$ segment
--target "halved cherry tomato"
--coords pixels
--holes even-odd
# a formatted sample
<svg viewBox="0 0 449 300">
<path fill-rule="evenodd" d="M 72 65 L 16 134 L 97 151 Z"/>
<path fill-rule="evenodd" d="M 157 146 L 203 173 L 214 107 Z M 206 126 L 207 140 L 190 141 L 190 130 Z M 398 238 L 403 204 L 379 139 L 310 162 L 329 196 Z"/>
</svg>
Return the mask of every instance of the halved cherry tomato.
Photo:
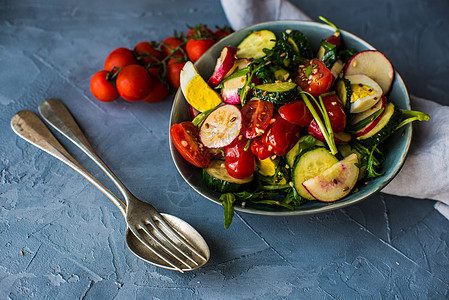
<svg viewBox="0 0 449 300">
<path fill-rule="evenodd" d="M 272 122 L 265 131 L 261 138 L 262 143 L 266 145 L 269 151 L 273 151 L 274 155 L 285 155 L 296 143 L 300 136 L 301 127 L 297 125 L 291 123 L 285 120 L 277 113 L 274 117 Z"/>
<path fill-rule="evenodd" d="M 204 39 L 191 39 L 187 42 L 186 47 L 187 56 L 188 56 L 191 61 L 195 62 L 211 47 L 215 44 L 215 41 L 211 38 L 208 38 Z"/>
<path fill-rule="evenodd" d="M 248 139 L 253 139 L 257 137 L 262 135 L 264 131 L 268 126 L 273 115 L 273 111 L 274 107 L 272 103 L 267 101 L 256 99 L 254 99 L 247 102 L 243 107 L 241 111 L 242 113 L 242 126 L 241 133 Z"/>
<path fill-rule="evenodd" d="M 241 136 L 242 138 L 238 138 L 233 142 L 229 146 L 225 147 L 225 162 L 226 168 L 228 172 L 232 177 L 239 178 L 245 178 L 250 176 L 254 173 L 256 165 L 255 162 L 255 157 L 250 149 L 245 150 L 248 140 Z"/>
<path fill-rule="evenodd" d="M 330 89 L 332 82 L 333 76 L 329 69 L 325 65 L 322 61 L 314 57 L 313 59 L 305 63 L 303 66 L 299 67 L 297 74 L 295 78 L 295 81 L 301 89 L 311 94 L 312 96 L 317 97 L 322 94 L 326 92 Z"/>
<path fill-rule="evenodd" d="M 117 89 L 119 93 L 122 98 L 128 101 L 138 101 L 144 99 L 150 92 L 152 88 L 152 80 L 149 74 L 145 68 L 140 65 L 135 64 L 133 65 L 129 65 L 122 68 L 117 77 L 116 83 Z"/>
<path fill-rule="evenodd" d="M 139 43 L 134 47 L 134 51 L 138 60 L 138 61 L 141 65 L 146 66 L 151 63 L 157 63 L 157 62 L 162 60 L 164 56 L 164 54 L 155 47 L 152 43 L 145 41 Z"/>
<path fill-rule="evenodd" d="M 175 124 L 171 126 L 170 131 L 171 138 L 174 145 L 182 157 L 190 163 L 198 167 L 203 168 L 207 167 L 210 162 L 210 154 L 207 148 L 204 147 L 199 140 L 199 133 L 197 128 L 191 121 L 186 121 L 179 124 Z"/>
<path fill-rule="evenodd" d="M 107 57 L 104 64 L 104 70 L 108 71 L 112 71 L 113 69 L 117 70 L 131 64 L 137 64 L 137 62 L 131 50 L 127 48 L 123 47 L 119 47 L 121 48 L 117 48 L 110 53 Z"/>
<path fill-rule="evenodd" d="M 157 77 L 152 77 L 152 83 L 153 87 L 151 91 L 149 93 L 143 100 L 143 101 L 152 103 L 161 101 L 162 100 L 166 97 L 169 91 L 169 87 L 164 83 Z"/>
<path fill-rule="evenodd" d="M 251 151 L 255 156 L 261 160 L 263 160 L 273 155 L 274 154 L 272 150 L 268 150 L 268 146 L 264 145 L 262 142 L 260 137 L 253 139 L 251 143 Z"/>
<path fill-rule="evenodd" d="M 295 100 L 280 107 L 278 111 L 282 118 L 291 123 L 301 126 L 308 126 L 313 119 L 313 116 L 303 100 Z"/>
<path fill-rule="evenodd" d="M 173 57 L 168 61 L 167 68 L 167 79 L 171 86 L 177 89 L 180 85 L 180 73 L 185 64 L 185 62 L 182 57 Z"/>
<path fill-rule="evenodd" d="M 175 37 L 171 36 L 173 37 L 168 37 L 163 40 L 161 46 L 160 46 L 162 51 L 165 56 L 171 55 L 176 56 L 184 56 L 183 50 L 179 50 L 175 51 L 175 49 L 182 49 L 183 47 L 184 41 L 177 37 Z"/>
<path fill-rule="evenodd" d="M 103 70 L 94 74 L 90 82 L 90 87 L 91 91 L 95 98 L 101 101 L 105 102 L 109 102 L 113 101 L 119 97 L 119 93 L 113 83 L 108 80 L 108 75 L 110 72 Z"/>
</svg>

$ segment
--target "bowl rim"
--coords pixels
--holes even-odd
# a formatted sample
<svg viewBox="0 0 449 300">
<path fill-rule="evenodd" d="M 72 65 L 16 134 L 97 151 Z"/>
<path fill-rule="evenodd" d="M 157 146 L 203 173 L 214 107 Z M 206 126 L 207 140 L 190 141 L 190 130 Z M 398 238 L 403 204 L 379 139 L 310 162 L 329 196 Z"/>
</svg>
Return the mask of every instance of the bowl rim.
<svg viewBox="0 0 449 300">
<path fill-rule="evenodd" d="M 234 210 L 241 212 L 260 215 L 275 216 L 285 216 L 306 215 L 332 211 L 356 204 L 374 195 L 392 181 L 402 168 L 405 162 L 410 147 L 412 136 L 412 124 L 407 124 L 404 128 L 406 138 L 404 142 L 404 150 L 400 156 L 400 162 L 398 166 L 391 175 L 380 182 L 376 187 L 365 195 L 346 200 L 342 199 L 329 203 L 320 202 L 322 206 L 308 208 L 304 210 L 300 209 L 290 210 L 262 210 L 255 208 L 238 205 L 234 205 Z M 219 41 L 200 58 L 194 65 L 200 64 L 209 51 L 209 54 L 215 45 L 221 45 L 232 39 L 236 34 L 263 29 L 270 29 L 273 25 L 302 27 L 300 26 L 307 26 L 318 27 L 324 29 L 329 29 L 329 25 L 311 21 L 287 20 L 280 21 L 270 21 L 254 24 L 241 29 L 235 32 Z M 169 138 L 169 146 L 172 159 L 180 175 L 194 191 L 203 197 L 217 204 L 222 206 L 222 202 L 218 201 L 218 197 L 212 197 L 201 190 L 198 186 L 193 183 L 187 175 L 183 173 L 179 164 L 174 155 L 177 151 L 173 144 L 171 138 Z M 405 84 L 401 76 L 395 68 L 395 76 L 393 84 L 401 87 L 404 94 L 406 109 L 410 109 L 410 97 Z M 170 115 L 169 128 L 174 124 L 175 113 L 175 109 L 179 101 L 186 101 L 180 88 L 177 89 L 172 106 Z M 339 29 L 341 33 L 344 37 L 349 37 L 369 50 L 378 50 L 370 44 L 359 37 L 343 29 Z"/>
</svg>

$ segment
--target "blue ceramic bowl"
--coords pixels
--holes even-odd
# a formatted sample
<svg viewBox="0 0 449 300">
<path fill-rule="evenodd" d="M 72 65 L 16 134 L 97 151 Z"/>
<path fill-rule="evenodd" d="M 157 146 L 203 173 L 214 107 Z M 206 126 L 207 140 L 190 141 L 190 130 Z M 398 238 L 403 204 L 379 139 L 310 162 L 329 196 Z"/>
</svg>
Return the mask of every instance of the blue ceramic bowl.
<svg viewBox="0 0 449 300">
<path fill-rule="evenodd" d="M 411 140 L 412 132 L 411 124 L 408 124 L 388 139 L 384 144 L 386 159 L 383 165 L 383 175 L 362 186 L 358 191 L 340 200 L 330 203 L 315 201 L 310 201 L 292 211 L 277 207 L 247 206 L 243 207 L 235 206 L 235 210 L 248 213 L 267 215 L 285 216 L 290 215 L 302 215 L 328 211 L 348 206 L 357 203 L 379 191 L 389 183 L 400 170 L 405 160 Z M 250 32 L 265 29 L 273 31 L 277 36 L 282 32 L 288 29 L 299 30 L 309 38 L 313 49 L 318 49 L 320 41 L 335 32 L 327 25 L 313 22 L 297 21 L 276 21 L 257 24 L 238 31 L 218 42 L 197 61 L 196 66 L 199 72 L 206 80 L 212 75 L 216 61 L 224 46 L 237 46 Z M 184 179 L 194 190 L 207 199 L 220 205 L 219 194 L 207 188 L 202 182 L 202 170 L 186 162 L 178 152 L 170 140 L 170 149 L 173 160 L 179 172 Z M 400 75 L 396 72 L 393 86 L 388 96 L 388 100 L 392 102 L 400 108 L 410 109 L 410 102 L 408 92 Z M 170 125 L 184 121 L 190 120 L 188 105 L 180 89 L 175 96 L 170 119 Z M 376 49 L 363 40 L 348 32 L 341 31 L 346 47 L 359 50 Z"/>
</svg>

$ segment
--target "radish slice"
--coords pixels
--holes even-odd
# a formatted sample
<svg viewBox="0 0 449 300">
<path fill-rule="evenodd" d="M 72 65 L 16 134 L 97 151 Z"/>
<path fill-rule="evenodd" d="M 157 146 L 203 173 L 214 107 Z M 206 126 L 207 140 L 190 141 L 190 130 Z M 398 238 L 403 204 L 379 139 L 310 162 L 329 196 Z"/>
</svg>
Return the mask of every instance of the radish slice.
<svg viewBox="0 0 449 300">
<path fill-rule="evenodd" d="M 225 78 L 230 76 L 234 71 L 239 70 L 245 68 L 250 64 L 251 60 L 246 58 L 240 58 L 235 60 L 232 68 L 225 74 Z"/>
<path fill-rule="evenodd" d="M 357 182 L 359 173 L 359 169 L 356 165 L 358 162 L 357 154 L 353 153 L 346 157 L 341 161 L 338 162 L 320 174 L 303 182 L 303 185 L 312 196 L 318 200 L 324 202 L 333 202 L 342 198 L 348 195 L 354 187 Z"/>
<path fill-rule="evenodd" d="M 387 104 L 387 100 L 385 96 L 383 96 L 381 101 L 368 111 L 358 114 L 354 115 L 353 119 L 351 119 L 351 124 L 355 124 L 360 121 L 373 114 L 382 108 L 385 108 Z M 383 111 L 378 117 L 373 120 L 363 128 L 353 133 L 352 132 L 352 136 L 357 137 L 362 136 L 366 134 L 374 128 L 379 122 L 384 113 Z M 360 115 L 365 115 L 365 117 L 364 117 Z M 371 114 L 368 113 L 371 112 Z"/>
<path fill-rule="evenodd" d="M 200 129 L 199 136 L 202 143 L 208 148 L 222 148 L 232 143 L 239 134 L 242 126 L 242 115 L 240 110 L 234 105 L 227 104 L 218 107 L 207 116 Z"/>
<path fill-rule="evenodd" d="M 352 91 L 350 111 L 352 113 L 360 113 L 367 110 L 372 107 L 380 101 L 383 92 L 381 87 L 374 80 L 367 76 L 358 74 L 360 75 L 349 75 L 344 77 L 351 82 L 351 87 Z"/>
<path fill-rule="evenodd" d="M 361 74 L 365 75 L 376 81 L 382 88 L 384 95 L 390 91 L 393 81 L 394 77 L 394 69 L 390 61 L 386 58 L 384 54 L 377 50 L 366 50 L 360 52 L 356 54 L 349 60 L 347 64 L 344 72 L 345 76 L 350 75 L 356 75 Z"/>
<path fill-rule="evenodd" d="M 353 115 L 350 120 L 349 125 L 353 125 L 365 119 L 373 114 L 379 110 L 385 107 L 387 103 L 386 97 L 384 96 L 382 96 L 380 101 L 378 103 L 367 110 L 363 112 L 359 113 Z"/>
<path fill-rule="evenodd" d="M 239 94 L 239 90 L 245 85 L 246 79 L 246 75 L 238 77 L 237 77 L 227 80 L 223 83 L 222 94 L 222 98 L 225 103 L 232 104 L 239 104 L 241 101 Z"/>
<path fill-rule="evenodd" d="M 235 55 L 238 48 L 226 46 L 228 47 L 224 47 L 219 58 L 217 60 L 215 67 L 214 72 L 210 79 L 208 80 L 208 84 L 212 87 L 216 87 L 230 70 L 234 67 L 234 63 L 236 59 Z"/>
</svg>

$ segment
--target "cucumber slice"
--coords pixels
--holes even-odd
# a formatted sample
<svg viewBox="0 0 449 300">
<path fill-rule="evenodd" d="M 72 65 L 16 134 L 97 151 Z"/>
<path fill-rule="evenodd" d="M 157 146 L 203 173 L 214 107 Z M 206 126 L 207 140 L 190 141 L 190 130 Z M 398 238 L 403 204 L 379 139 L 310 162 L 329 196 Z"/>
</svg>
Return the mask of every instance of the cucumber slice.
<svg viewBox="0 0 449 300">
<path fill-rule="evenodd" d="M 316 148 L 305 153 L 298 158 L 292 171 L 293 184 L 299 195 L 306 199 L 311 200 L 315 199 L 306 189 L 303 185 L 305 181 L 318 175 L 332 166 L 338 162 L 338 159 L 333 155 L 327 149 L 323 148 Z"/>
<path fill-rule="evenodd" d="M 242 126 L 242 115 L 240 110 L 234 105 L 227 104 L 220 106 L 211 112 L 206 118 L 202 124 L 199 133 L 200 140 L 206 148 L 222 148 L 232 143 L 238 135 Z"/>
<path fill-rule="evenodd" d="M 348 195 L 352 190 L 357 182 L 359 173 L 359 169 L 356 165 L 358 162 L 357 154 L 354 153 L 348 156 L 341 161 L 336 163 L 325 171 L 314 177 L 305 181 L 303 185 L 310 194 L 319 201 L 326 202 L 334 202 Z"/>
<path fill-rule="evenodd" d="M 213 160 L 208 167 L 203 169 L 203 181 L 206 185 L 206 186 L 215 191 L 220 193 L 235 192 L 239 192 L 244 190 L 250 186 L 254 179 L 254 174 L 246 178 L 240 179 L 230 176 L 226 169 L 225 162 L 220 160 Z"/>
<path fill-rule="evenodd" d="M 349 113 L 351 105 L 351 100 L 353 91 L 352 90 L 351 83 L 348 79 L 344 78 L 340 78 L 336 80 L 335 84 L 335 88 L 337 95 L 342 102 L 343 104 L 344 112 Z"/>
<path fill-rule="evenodd" d="M 368 146 L 372 146 L 381 143 L 391 135 L 395 131 L 401 120 L 402 114 L 399 108 L 396 107 L 393 103 L 389 102 L 386 106 L 384 111 L 377 124 L 369 131 L 365 134 L 356 138 Z"/>
<path fill-rule="evenodd" d="M 260 99 L 280 105 L 285 104 L 293 100 L 297 97 L 298 93 L 297 84 L 293 82 L 278 82 L 272 83 L 263 84 L 255 86 L 254 91 L 255 96 Z"/>
<path fill-rule="evenodd" d="M 275 46 L 276 40 L 276 36 L 272 31 L 266 30 L 261 30 L 252 33 L 248 36 L 238 45 L 238 49 L 236 54 L 238 58 L 248 58 L 253 59 L 260 58 L 266 55 L 263 50 L 264 48 L 271 49 Z"/>
<path fill-rule="evenodd" d="M 298 141 L 286 155 L 286 160 L 287 164 L 291 167 L 293 167 L 296 159 L 301 155 L 307 151 L 311 150 L 312 148 L 316 146 L 321 147 L 325 147 L 325 144 L 323 142 L 316 139 L 313 136 L 309 135 L 305 135 L 307 136 L 302 136 Z"/>
</svg>

